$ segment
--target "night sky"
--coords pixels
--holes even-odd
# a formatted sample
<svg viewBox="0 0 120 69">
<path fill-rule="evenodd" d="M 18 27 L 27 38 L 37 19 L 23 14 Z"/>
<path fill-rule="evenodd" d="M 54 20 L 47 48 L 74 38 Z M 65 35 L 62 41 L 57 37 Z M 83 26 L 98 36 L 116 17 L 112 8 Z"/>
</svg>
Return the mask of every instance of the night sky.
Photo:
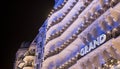
<svg viewBox="0 0 120 69">
<path fill-rule="evenodd" d="M 4 28 L 1 28 L 2 32 L 1 31 L 2 37 L 4 39 L 1 39 L 3 44 L 1 44 L 1 51 L 2 63 L 0 62 L 1 63 L 3 68 L 0 68 L 1 69 L 13 69 L 13 65 L 15 57 L 15 54 L 18 49 L 23 41 L 32 41 L 34 39 L 38 32 L 38 30 L 41 26 L 47 17 L 52 8 L 54 4 L 54 0 L 16 0 L 12 1 L 14 0 L 8 0 L 10 1 L 5 0 L 4 2 L 0 2 L 4 4 L 2 4 L 2 8 L 1 12 L 2 11 L 1 15 L 2 15 L 1 17 L 3 18 L 1 22 L 1 26 L 4 26 Z"/>
</svg>

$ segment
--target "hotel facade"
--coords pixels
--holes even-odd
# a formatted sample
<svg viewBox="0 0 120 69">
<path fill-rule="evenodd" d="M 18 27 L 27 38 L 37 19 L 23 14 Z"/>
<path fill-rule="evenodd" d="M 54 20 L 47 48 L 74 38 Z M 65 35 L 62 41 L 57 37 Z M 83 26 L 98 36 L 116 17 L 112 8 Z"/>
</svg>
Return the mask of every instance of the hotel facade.
<svg viewBox="0 0 120 69">
<path fill-rule="evenodd" d="M 48 17 L 40 28 L 39 32 L 35 38 L 30 44 L 28 48 L 24 51 L 25 52 L 17 50 L 20 52 L 16 55 L 15 66 L 14 64 L 15 69 L 120 69 L 120 0 L 55 0 L 55 4 Z M 23 52 L 22 54 L 18 56 L 19 53 L 20 53 Z"/>
</svg>

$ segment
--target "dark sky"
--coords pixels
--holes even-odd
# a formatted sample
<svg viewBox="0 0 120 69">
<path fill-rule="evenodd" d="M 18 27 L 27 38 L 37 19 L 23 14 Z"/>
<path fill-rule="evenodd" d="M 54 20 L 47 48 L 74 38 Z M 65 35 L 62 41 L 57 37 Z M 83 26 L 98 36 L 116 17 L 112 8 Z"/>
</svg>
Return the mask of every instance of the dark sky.
<svg viewBox="0 0 120 69">
<path fill-rule="evenodd" d="M 0 3 L 4 3 L 2 5 L 2 11 L 1 9 L 2 13 L 1 13 L 3 20 L 2 18 L 1 24 L 4 24 L 0 26 L 4 26 L 5 27 L 1 29 L 2 31 L 1 33 L 3 38 L 2 41 L 3 44 L 1 46 L 1 51 L 2 63 L 0 62 L 1 63 L 3 68 L 0 68 L 1 69 L 14 69 L 12 68 L 13 66 L 14 60 L 16 51 L 17 51 L 23 41 L 32 41 L 34 39 L 38 32 L 38 30 L 41 26 L 47 17 L 54 4 L 54 0 L 13 0 L 15 1 L 11 0 L 7 1 L 8 0 L 3 0 L 5 1 Z"/>
</svg>

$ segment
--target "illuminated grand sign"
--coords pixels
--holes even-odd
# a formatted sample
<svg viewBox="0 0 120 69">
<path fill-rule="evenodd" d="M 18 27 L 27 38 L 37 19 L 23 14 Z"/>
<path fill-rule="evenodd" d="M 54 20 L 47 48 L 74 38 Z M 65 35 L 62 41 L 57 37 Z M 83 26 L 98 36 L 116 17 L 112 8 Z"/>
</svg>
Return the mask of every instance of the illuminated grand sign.
<svg viewBox="0 0 120 69">
<path fill-rule="evenodd" d="M 107 35 L 103 34 L 99 36 L 98 36 L 96 40 L 94 40 L 87 45 L 82 48 L 81 47 L 80 54 L 82 56 L 83 56 L 90 52 L 101 45 L 103 43 L 106 41 L 106 36 Z"/>
</svg>

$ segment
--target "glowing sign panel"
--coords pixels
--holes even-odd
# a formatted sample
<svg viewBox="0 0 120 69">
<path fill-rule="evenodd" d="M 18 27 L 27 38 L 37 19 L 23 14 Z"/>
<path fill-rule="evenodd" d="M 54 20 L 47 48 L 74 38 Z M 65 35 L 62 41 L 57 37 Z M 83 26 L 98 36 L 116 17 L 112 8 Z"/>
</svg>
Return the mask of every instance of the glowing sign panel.
<svg viewBox="0 0 120 69">
<path fill-rule="evenodd" d="M 90 52 L 94 49 L 96 48 L 106 41 L 106 36 L 107 35 L 103 34 L 99 36 L 98 36 L 96 40 L 94 40 L 87 45 L 82 48 L 81 47 L 80 54 L 82 56 L 83 56 Z"/>
</svg>

